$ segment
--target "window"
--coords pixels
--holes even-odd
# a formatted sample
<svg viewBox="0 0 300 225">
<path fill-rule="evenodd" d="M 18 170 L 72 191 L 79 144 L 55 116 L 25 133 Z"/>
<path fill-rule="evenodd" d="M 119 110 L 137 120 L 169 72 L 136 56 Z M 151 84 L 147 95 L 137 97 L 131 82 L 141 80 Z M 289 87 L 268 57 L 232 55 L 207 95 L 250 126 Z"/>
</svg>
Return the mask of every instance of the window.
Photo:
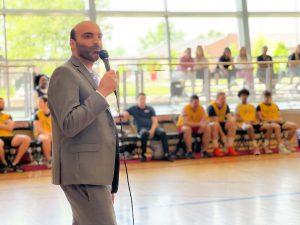
<svg viewBox="0 0 300 225">
<path fill-rule="evenodd" d="M 109 51 L 111 58 L 131 58 L 154 57 L 167 57 L 167 48 L 165 32 L 165 23 L 163 18 L 108 18 L 104 20 L 99 19 L 98 21 L 100 26 L 104 34 L 103 39 L 105 48 Z"/>
<path fill-rule="evenodd" d="M 72 27 L 77 23 L 85 19 L 84 17 L 76 16 L 78 17 L 65 16 L 53 17 L 47 16 L 7 16 L 7 35 L 8 55 L 8 59 L 63 59 L 68 58 L 70 54 L 69 45 L 69 33 Z"/>
<path fill-rule="evenodd" d="M 57 0 L 50 0 L 52 1 L 46 0 L 5 0 L 5 4 L 6 8 L 11 9 L 62 9 L 60 10 L 66 9 L 70 9 L 74 10 L 75 9 L 88 9 L 88 0 L 63 0 L 65 1 Z"/>
<path fill-rule="evenodd" d="M 299 0 L 284 0 L 286 1 L 278 0 L 263 0 L 265 1 L 257 0 L 248 0 L 247 2 L 248 6 L 248 9 L 251 13 L 251 11 L 256 12 L 281 12 L 292 11 L 290 12 L 300 11 L 300 4 Z"/>
<path fill-rule="evenodd" d="M 289 52 L 294 51 L 296 45 L 300 43 L 299 33 L 300 31 L 300 18 L 250 18 L 249 21 L 250 32 L 252 51 L 254 57 L 260 54 L 260 50 L 263 45 L 268 45 L 269 49 L 269 53 L 276 56 L 276 51 L 280 53 L 281 56 L 288 56 Z"/>
<path fill-rule="evenodd" d="M 218 1 L 220 0 L 188 0 L 184 1 L 180 0 L 168 0 L 167 2 L 167 6 L 169 11 L 178 11 L 189 12 L 187 11 L 194 12 L 210 12 L 208 11 L 214 12 L 219 11 L 228 12 L 237 11 L 236 4 L 236 0 L 226 0 L 226 4 L 223 2 Z"/>
<path fill-rule="evenodd" d="M 188 47 L 192 48 L 192 54 L 195 55 L 195 50 L 197 45 L 202 45 L 204 48 L 207 57 L 219 57 L 222 53 L 225 47 L 230 46 L 234 56 L 237 51 L 239 47 L 239 41 L 237 23 L 237 19 L 233 18 L 172 18 L 168 21 L 170 21 L 171 33 L 171 37 L 173 37 L 173 40 L 171 40 L 171 45 L 173 57 L 180 57 L 184 50 Z"/>
<path fill-rule="evenodd" d="M 4 17 L 0 16 L 0 64 L 2 60 L 3 61 L 5 57 L 5 48 L 4 37 L 4 33 L 3 26 L 4 28 L 3 18 Z"/>
<path fill-rule="evenodd" d="M 153 0 L 149 1 L 133 0 L 125 0 L 127 1 L 121 0 L 97 0 L 95 1 L 96 7 L 96 9 L 101 11 L 105 10 L 120 11 L 163 11 L 164 9 L 164 3 L 163 5 L 164 0 Z"/>
</svg>

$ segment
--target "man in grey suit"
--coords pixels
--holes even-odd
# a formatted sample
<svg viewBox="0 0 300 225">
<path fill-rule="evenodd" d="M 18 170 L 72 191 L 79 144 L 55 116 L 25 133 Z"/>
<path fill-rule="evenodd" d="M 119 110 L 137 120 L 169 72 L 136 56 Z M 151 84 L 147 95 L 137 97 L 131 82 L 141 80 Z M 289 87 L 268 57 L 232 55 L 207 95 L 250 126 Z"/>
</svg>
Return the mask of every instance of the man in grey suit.
<svg viewBox="0 0 300 225">
<path fill-rule="evenodd" d="M 50 111 L 52 116 L 53 136 L 53 183 L 61 186 L 71 206 L 73 215 L 73 225 L 113 225 L 117 224 L 113 207 L 114 195 L 117 191 L 118 187 L 119 171 L 119 157 L 117 153 L 117 131 L 105 97 L 111 94 L 117 87 L 117 77 L 114 71 L 109 70 L 99 82 L 97 74 L 92 70 L 93 65 L 99 58 L 99 52 L 102 48 L 102 33 L 99 27 L 94 23 L 90 21 L 85 21 L 76 25 L 72 30 L 70 36 L 70 45 L 72 53 L 70 60 L 56 69 L 51 78 L 49 86 L 48 95 Z"/>
</svg>

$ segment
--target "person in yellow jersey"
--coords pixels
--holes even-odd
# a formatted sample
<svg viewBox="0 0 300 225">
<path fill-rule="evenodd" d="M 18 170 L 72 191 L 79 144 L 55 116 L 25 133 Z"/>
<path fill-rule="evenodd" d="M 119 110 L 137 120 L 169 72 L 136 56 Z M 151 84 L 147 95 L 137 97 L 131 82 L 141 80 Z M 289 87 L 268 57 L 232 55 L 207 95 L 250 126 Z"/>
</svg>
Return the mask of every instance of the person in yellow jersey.
<svg viewBox="0 0 300 225">
<path fill-rule="evenodd" d="M 7 170 L 11 170 L 17 172 L 22 172 L 24 171 L 20 165 L 20 161 L 22 157 L 26 152 L 28 149 L 30 145 L 31 140 L 29 136 L 20 134 L 14 135 L 13 132 L 14 127 L 14 123 L 10 114 L 4 112 L 5 104 L 4 98 L 0 98 L 0 146 L 1 172 L 7 172 Z M 15 157 L 12 162 L 7 162 L 5 158 L 4 149 L 5 146 L 10 146 L 17 149 L 16 150 L 17 152 Z"/>
<path fill-rule="evenodd" d="M 258 105 L 257 107 L 257 111 L 258 119 L 262 122 L 263 126 L 267 124 L 272 127 L 272 132 L 269 133 L 271 134 L 265 134 L 265 139 L 264 146 L 269 146 L 269 141 L 273 132 L 274 132 L 278 147 L 280 153 L 288 154 L 292 151 L 296 151 L 295 150 L 291 145 L 290 141 L 295 135 L 297 127 L 297 124 L 293 122 L 283 121 L 279 108 L 272 100 L 272 93 L 268 90 L 263 93 L 263 102 Z M 286 130 L 288 133 L 288 135 L 284 142 L 282 139 L 281 134 L 281 130 Z"/>
<path fill-rule="evenodd" d="M 220 150 L 218 142 L 219 135 L 222 141 L 227 148 L 227 153 L 230 155 L 238 155 L 238 152 L 234 149 L 233 145 L 236 132 L 236 121 L 230 112 L 230 108 L 226 102 L 226 96 L 224 92 L 219 92 L 216 97 L 216 100 L 211 103 L 207 109 L 213 130 L 212 135 L 214 151 L 214 155 L 219 157 L 225 154 Z"/>
<path fill-rule="evenodd" d="M 47 168 L 51 168 L 52 167 L 51 162 L 51 155 L 52 137 L 52 133 L 51 120 L 50 111 L 48 105 L 48 99 L 46 95 L 40 97 L 38 102 L 39 108 L 39 109 L 36 113 L 34 121 L 35 131 L 35 135 L 36 139 L 40 141 L 42 144 L 42 148 L 44 156 L 46 160 L 46 164 Z"/>
<path fill-rule="evenodd" d="M 260 150 L 255 137 L 255 132 L 260 133 L 258 132 L 265 131 L 267 135 L 271 132 L 272 132 L 272 128 L 269 124 L 265 124 L 262 126 L 257 118 L 255 106 L 251 104 L 247 101 L 250 94 L 249 90 L 245 89 L 243 89 L 238 92 L 238 97 L 240 98 L 241 102 L 241 103 L 237 105 L 235 114 L 237 122 L 238 127 L 243 130 L 247 131 L 249 138 L 252 142 L 254 151 L 252 152 L 256 155 L 260 155 Z M 270 149 L 269 148 L 265 148 L 265 153 L 270 153 Z"/>
<path fill-rule="evenodd" d="M 183 133 L 184 140 L 186 147 L 186 158 L 191 159 L 195 159 L 194 154 L 192 150 L 192 138 L 194 134 L 202 135 L 202 140 L 203 146 L 202 157 L 210 157 L 210 155 L 207 151 L 211 138 L 211 128 L 208 120 L 207 115 L 204 109 L 200 104 L 199 97 L 196 95 L 192 95 L 190 99 L 190 103 L 185 106 L 184 107 L 181 114 L 178 119 L 177 124 L 178 130 Z"/>
</svg>

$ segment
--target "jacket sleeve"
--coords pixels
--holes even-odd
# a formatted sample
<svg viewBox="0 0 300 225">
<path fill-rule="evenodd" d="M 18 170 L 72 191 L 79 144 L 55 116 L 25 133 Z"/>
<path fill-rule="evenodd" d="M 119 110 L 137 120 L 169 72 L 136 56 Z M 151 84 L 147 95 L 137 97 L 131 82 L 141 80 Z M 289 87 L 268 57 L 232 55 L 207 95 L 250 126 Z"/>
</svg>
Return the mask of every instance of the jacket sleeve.
<svg viewBox="0 0 300 225">
<path fill-rule="evenodd" d="M 105 98 L 95 91 L 82 102 L 80 102 L 80 92 L 79 85 L 78 81 L 70 69 L 66 67 L 62 66 L 55 70 L 50 80 L 48 92 L 48 96 L 50 109 L 56 119 L 59 126 L 64 135 L 68 137 L 73 137 L 79 133 L 92 123 L 95 119 L 100 113 L 105 111 L 109 106 Z"/>
<path fill-rule="evenodd" d="M 119 175 L 120 165 L 119 150 L 119 146 L 117 143 L 117 146 L 115 158 L 115 164 L 114 175 L 112 184 L 112 188 L 111 193 L 117 193 L 119 184 Z"/>
</svg>

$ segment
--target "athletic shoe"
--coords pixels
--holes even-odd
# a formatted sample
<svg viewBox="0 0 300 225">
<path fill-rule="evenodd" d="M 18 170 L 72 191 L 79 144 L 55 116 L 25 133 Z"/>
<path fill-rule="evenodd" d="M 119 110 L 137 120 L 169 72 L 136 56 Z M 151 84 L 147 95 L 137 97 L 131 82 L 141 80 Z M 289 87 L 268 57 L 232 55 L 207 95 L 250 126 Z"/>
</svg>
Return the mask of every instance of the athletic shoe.
<svg viewBox="0 0 300 225">
<path fill-rule="evenodd" d="M 203 158 L 211 158 L 212 157 L 211 154 L 210 155 L 207 151 L 203 151 L 201 154 Z"/>
<path fill-rule="evenodd" d="M 238 152 L 232 147 L 228 147 L 227 150 L 229 155 L 233 156 L 237 156 L 238 154 Z"/>
<path fill-rule="evenodd" d="M 15 164 L 17 165 L 11 165 L 12 170 L 15 172 L 20 172 L 18 173 L 24 172 L 24 169 L 22 169 L 20 164 Z"/>
<path fill-rule="evenodd" d="M 165 156 L 164 155 L 164 159 L 165 161 L 174 162 L 176 158 L 176 156 L 172 154 L 169 154 Z"/>
<path fill-rule="evenodd" d="M 288 142 L 285 143 L 285 148 L 289 150 L 291 152 L 296 152 L 296 150 L 293 146 L 292 148 L 292 145 Z"/>
<path fill-rule="evenodd" d="M 264 145 L 263 147 L 265 154 L 273 154 L 273 151 L 270 149 L 269 149 L 268 145 Z"/>
<path fill-rule="evenodd" d="M 254 149 L 253 154 L 256 155 L 260 155 L 260 151 L 258 147 L 257 147 L 255 148 Z"/>
<path fill-rule="evenodd" d="M 218 147 L 216 148 L 215 148 L 213 152 L 214 156 L 219 157 L 225 156 L 224 155 L 224 154 Z"/>
<path fill-rule="evenodd" d="M 284 154 L 290 154 L 291 153 L 283 144 L 279 144 L 278 149 L 279 147 L 279 153 Z"/>
<path fill-rule="evenodd" d="M 141 155 L 141 157 L 140 161 L 142 162 L 146 162 L 147 160 L 146 156 L 145 155 Z"/>
<path fill-rule="evenodd" d="M 49 159 L 46 163 L 46 167 L 49 169 L 53 168 L 52 167 L 52 161 L 50 160 Z"/>
<path fill-rule="evenodd" d="M 185 156 L 186 156 L 187 159 L 195 159 L 194 153 L 192 152 L 187 152 Z"/>
</svg>

